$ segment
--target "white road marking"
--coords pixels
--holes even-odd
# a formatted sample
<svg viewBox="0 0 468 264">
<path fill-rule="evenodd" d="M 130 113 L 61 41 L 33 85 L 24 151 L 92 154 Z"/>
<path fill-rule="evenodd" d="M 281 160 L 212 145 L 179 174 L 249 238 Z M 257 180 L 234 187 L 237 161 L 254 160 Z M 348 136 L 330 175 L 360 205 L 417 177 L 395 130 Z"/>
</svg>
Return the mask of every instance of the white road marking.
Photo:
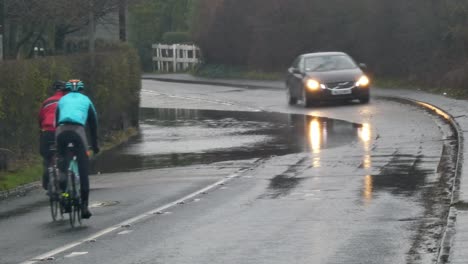
<svg viewBox="0 0 468 264">
<path fill-rule="evenodd" d="M 88 254 L 88 252 L 72 252 L 72 253 L 65 256 L 65 258 L 69 258 L 79 256 Z"/>
<path fill-rule="evenodd" d="M 177 205 L 182 202 L 193 198 L 196 196 L 208 191 L 237 177 L 246 170 L 241 170 L 237 173 L 233 174 L 206 187 L 197 191 L 177 200 L 157 208 L 151 210 L 120 223 L 102 230 L 86 238 L 68 244 L 43 254 L 35 257 L 30 260 L 24 261 L 19 264 L 31 264 L 39 262 L 42 260 L 47 259 L 76 247 L 89 241 L 93 240 L 122 228 L 122 226 L 129 226 L 147 218 L 154 217 L 159 211 L 163 211 L 167 209 Z"/>
<path fill-rule="evenodd" d="M 134 231 L 132 230 L 126 230 L 119 232 L 118 235 L 121 235 L 128 234 Z"/>
</svg>

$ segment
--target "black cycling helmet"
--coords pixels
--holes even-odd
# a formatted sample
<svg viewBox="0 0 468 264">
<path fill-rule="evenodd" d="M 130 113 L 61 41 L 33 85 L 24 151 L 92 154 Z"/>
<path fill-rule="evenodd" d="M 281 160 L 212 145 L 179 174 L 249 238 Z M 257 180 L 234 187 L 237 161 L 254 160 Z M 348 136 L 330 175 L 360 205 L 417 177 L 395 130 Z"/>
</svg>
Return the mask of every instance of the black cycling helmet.
<svg viewBox="0 0 468 264">
<path fill-rule="evenodd" d="M 54 90 L 58 90 L 65 91 L 66 89 L 66 82 L 59 80 L 55 80 L 52 86 L 53 91 Z"/>
</svg>

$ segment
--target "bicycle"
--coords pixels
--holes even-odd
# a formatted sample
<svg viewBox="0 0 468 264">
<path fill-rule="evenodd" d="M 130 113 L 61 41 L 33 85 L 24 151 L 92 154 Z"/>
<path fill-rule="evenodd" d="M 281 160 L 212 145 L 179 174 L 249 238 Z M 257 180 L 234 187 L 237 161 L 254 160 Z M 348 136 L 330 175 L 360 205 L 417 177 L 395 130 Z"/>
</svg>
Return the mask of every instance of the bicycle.
<svg viewBox="0 0 468 264">
<path fill-rule="evenodd" d="M 67 147 L 66 158 L 67 163 L 68 167 L 66 175 L 66 187 L 64 191 L 61 196 L 61 203 L 63 207 L 65 212 L 69 214 L 69 221 L 72 228 L 74 228 L 76 223 L 81 224 L 81 210 L 82 206 L 81 197 L 81 189 L 79 172 L 79 168 L 78 164 L 77 157 L 73 143 L 69 143 Z"/>
<path fill-rule="evenodd" d="M 48 187 L 47 191 L 49 196 L 49 201 L 52 219 L 54 222 L 57 221 L 58 212 L 60 212 L 63 219 L 63 207 L 61 206 L 60 195 L 60 189 L 59 172 L 57 164 L 57 160 L 56 149 L 55 145 L 51 145 L 50 148 L 52 155 L 48 168 L 48 174 L 49 178 Z"/>
</svg>

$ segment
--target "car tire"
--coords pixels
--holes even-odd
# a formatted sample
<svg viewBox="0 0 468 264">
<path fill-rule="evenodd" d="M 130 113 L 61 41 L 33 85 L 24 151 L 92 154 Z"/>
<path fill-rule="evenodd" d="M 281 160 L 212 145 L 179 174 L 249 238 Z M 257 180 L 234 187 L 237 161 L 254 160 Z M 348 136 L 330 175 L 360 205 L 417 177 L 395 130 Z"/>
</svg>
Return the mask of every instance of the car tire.
<svg viewBox="0 0 468 264">
<path fill-rule="evenodd" d="M 360 98 L 359 99 L 359 100 L 361 104 L 365 104 L 369 103 L 370 99 L 370 98 L 369 96 L 365 96 Z"/>
<path fill-rule="evenodd" d="M 291 90 L 288 86 L 287 88 L 287 101 L 289 105 L 292 105 L 297 104 L 297 97 L 296 99 L 293 95 L 292 97 Z"/>
<path fill-rule="evenodd" d="M 307 93 L 306 94 L 305 89 L 303 89 L 303 97 L 302 95 L 303 107 L 305 108 L 309 107 L 313 105 L 313 103 L 312 99 L 308 98 Z"/>
</svg>

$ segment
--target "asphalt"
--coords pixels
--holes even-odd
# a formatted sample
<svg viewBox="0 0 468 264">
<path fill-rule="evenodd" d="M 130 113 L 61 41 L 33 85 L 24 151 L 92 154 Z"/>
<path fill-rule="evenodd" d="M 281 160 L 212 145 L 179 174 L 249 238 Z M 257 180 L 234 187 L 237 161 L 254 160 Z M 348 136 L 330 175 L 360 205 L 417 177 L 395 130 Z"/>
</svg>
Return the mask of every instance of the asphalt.
<svg viewBox="0 0 468 264">
<path fill-rule="evenodd" d="M 468 138 L 468 100 L 457 100 L 445 95 L 433 94 L 417 90 L 413 90 L 393 88 L 381 88 L 373 87 L 372 93 L 372 97 L 385 96 L 395 97 L 425 103 L 424 107 L 436 107 L 435 111 L 442 115 L 448 114 L 447 118 L 454 126 L 458 131 L 458 136 L 461 143 L 459 151 L 458 173 L 457 178 L 453 185 L 452 192 L 452 204 L 447 220 L 447 227 L 443 235 L 439 256 L 438 263 L 446 263 L 459 264 L 468 262 L 468 226 L 468 156 L 463 155 L 463 150 L 468 149 L 468 141 L 463 139 Z M 284 83 L 280 81 L 267 81 L 245 80 L 223 79 L 213 79 L 196 77 L 188 74 L 143 74 L 142 79 L 153 79 L 159 81 L 218 85 L 257 89 L 284 89 Z"/>
</svg>

